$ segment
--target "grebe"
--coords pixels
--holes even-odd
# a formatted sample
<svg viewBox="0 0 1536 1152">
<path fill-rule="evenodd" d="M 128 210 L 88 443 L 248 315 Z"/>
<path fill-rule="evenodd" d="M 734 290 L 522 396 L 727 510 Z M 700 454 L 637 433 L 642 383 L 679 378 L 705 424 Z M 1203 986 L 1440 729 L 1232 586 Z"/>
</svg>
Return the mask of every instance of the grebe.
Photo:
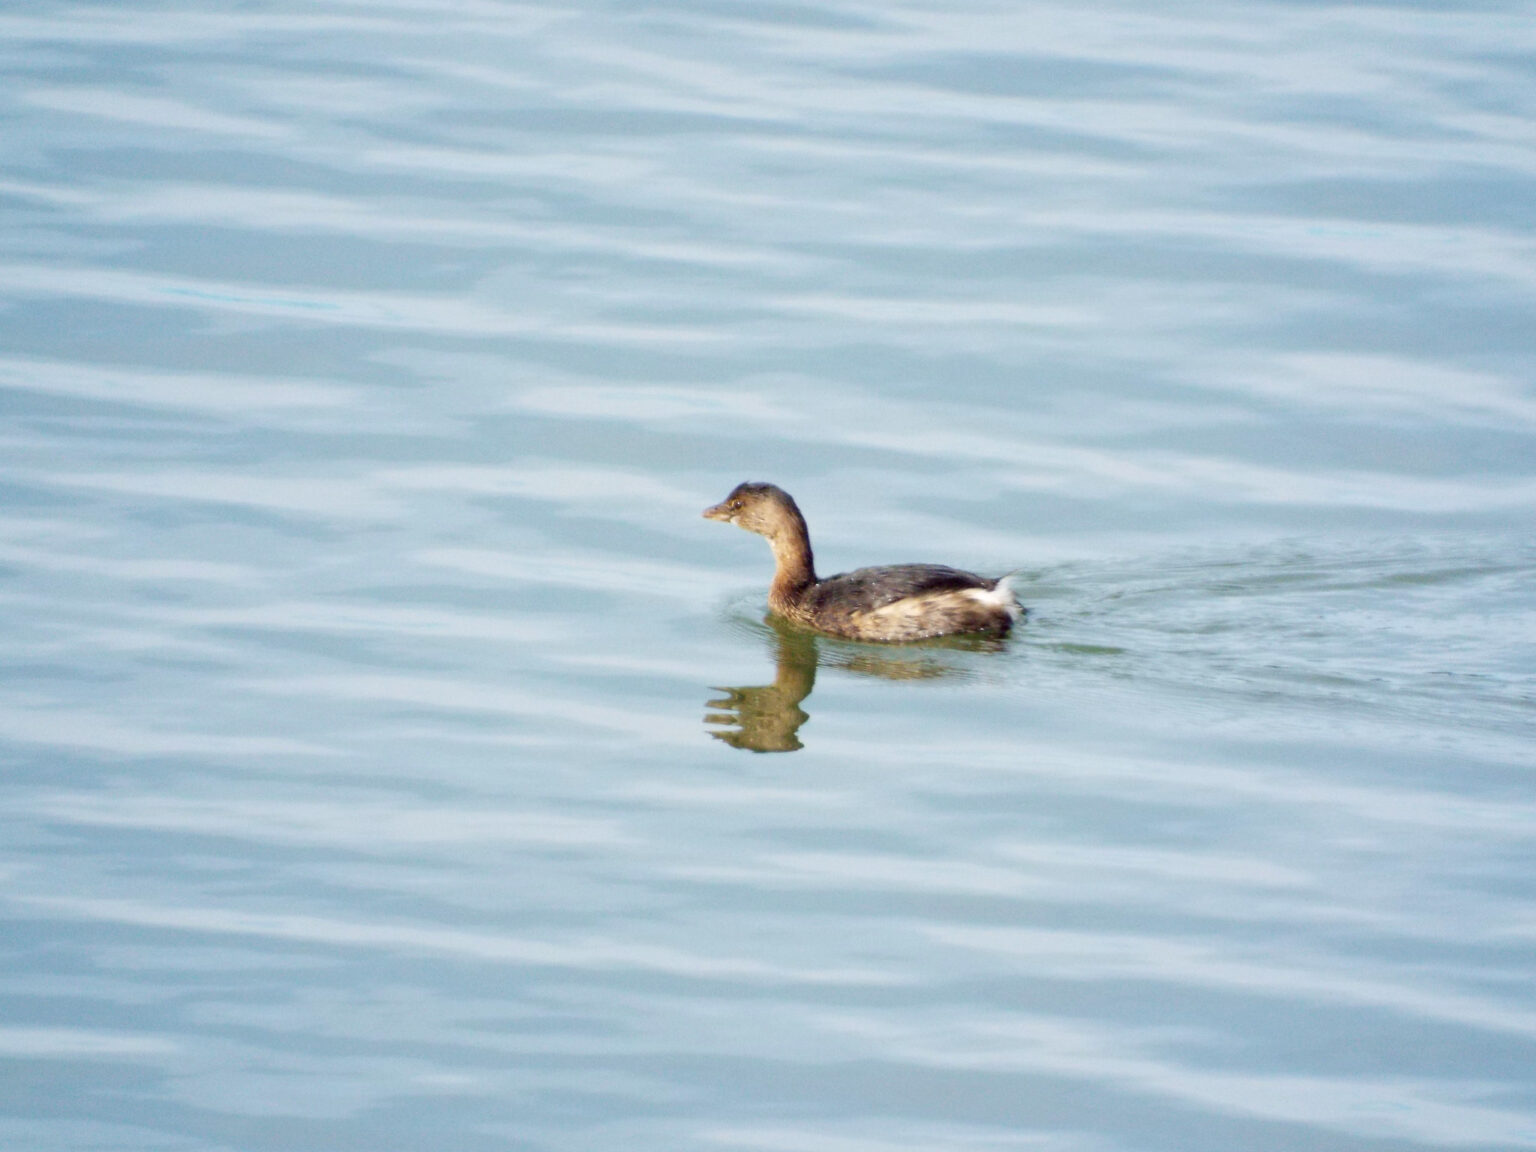
<svg viewBox="0 0 1536 1152">
<path fill-rule="evenodd" d="M 703 511 L 704 517 L 729 523 L 766 537 L 775 555 L 776 569 L 768 597 L 772 612 L 830 635 L 866 641 L 901 642 L 954 634 L 1005 635 L 1025 613 L 1012 592 L 1009 576 L 994 580 L 942 565 L 900 565 L 865 568 L 819 580 L 816 576 L 808 530 L 795 501 L 782 489 L 767 483 L 741 483 L 722 502 Z"/>
</svg>

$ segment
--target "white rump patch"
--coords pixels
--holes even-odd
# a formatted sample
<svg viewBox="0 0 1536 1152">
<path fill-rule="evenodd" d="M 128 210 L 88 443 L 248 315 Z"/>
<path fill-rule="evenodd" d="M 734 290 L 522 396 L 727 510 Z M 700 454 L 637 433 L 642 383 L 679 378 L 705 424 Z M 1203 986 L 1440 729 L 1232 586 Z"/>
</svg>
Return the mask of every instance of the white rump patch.
<svg viewBox="0 0 1536 1152">
<path fill-rule="evenodd" d="M 963 594 L 981 603 L 991 606 L 1003 608 L 1015 622 L 1023 617 L 1023 609 L 1012 588 L 1012 583 L 1017 573 L 1009 573 L 1000 579 L 993 589 L 966 589 Z"/>
</svg>

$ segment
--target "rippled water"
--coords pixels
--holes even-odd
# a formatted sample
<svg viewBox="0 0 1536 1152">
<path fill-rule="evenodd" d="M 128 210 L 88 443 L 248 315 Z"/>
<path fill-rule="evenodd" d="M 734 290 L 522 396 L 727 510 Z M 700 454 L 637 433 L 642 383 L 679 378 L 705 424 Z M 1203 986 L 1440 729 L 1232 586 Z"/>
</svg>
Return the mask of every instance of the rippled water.
<svg viewBox="0 0 1536 1152">
<path fill-rule="evenodd" d="M 0 1144 L 29 1149 L 1221 1150 L 1536 1147 L 1536 389 L 1536 92 L 1529 6 L 742 4 L 313 3 L 37 5 L 0 15 L 5 124 L 0 265 L 0 807 Z M 805 507 L 824 571 L 919 559 L 1020 575 L 1031 620 L 1009 642 L 864 647 L 765 623 L 766 548 L 698 515 L 742 478 L 781 482 Z"/>
</svg>

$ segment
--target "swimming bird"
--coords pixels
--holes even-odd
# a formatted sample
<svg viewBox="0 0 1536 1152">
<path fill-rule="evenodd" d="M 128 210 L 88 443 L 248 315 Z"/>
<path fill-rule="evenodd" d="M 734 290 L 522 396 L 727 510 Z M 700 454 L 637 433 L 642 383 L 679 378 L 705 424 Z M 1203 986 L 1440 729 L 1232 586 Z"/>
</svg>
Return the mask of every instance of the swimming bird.
<svg viewBox="0 0 1536 1152">
<path fill-rule="evenodd" d="M 822 579 L 815 575 L 813 554 L 805 519 L 790 494 L 773 484 L 748 482 L 737 485 L 725 500 L 705 510 L 703 517 L 732 524 L 767 538 L 777 565 L 769 593 L 769 607 L 775 614 L 831 635 L 864 641 L 899 642 L 956 634 L 1006 635 L 1024 613 L 1011 588 L 1011 575 L 995 580 L 943 565 L 911 564 L 864 568 Z"/>
</svg>

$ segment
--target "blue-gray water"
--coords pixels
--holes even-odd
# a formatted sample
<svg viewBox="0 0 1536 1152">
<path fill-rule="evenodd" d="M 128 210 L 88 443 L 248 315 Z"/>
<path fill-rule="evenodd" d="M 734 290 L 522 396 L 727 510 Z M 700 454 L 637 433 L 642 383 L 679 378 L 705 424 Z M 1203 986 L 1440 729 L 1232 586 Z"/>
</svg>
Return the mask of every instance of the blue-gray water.
<svg viewBox="0 0 1536 1152">
<path fill-rule="evenodd" d="M 1536 24 L 1529 5 L 734 3 L 522 5 L 477 1 L 169 3 L 12 5 L 0 18 L 0 812 L 0 1147 L 33 1150 L 848 1152 L 1190 1152 L 1536 1147 Z M 1008 644 L 887 649 L 813 640 L 762 623 L 770 557 L 761 540 L 698 518 L 739 479 L 774 479 L 800 498 L 825 572 L 887 560 L 1015 570 L 1032 619 Z"/>
</svg>

